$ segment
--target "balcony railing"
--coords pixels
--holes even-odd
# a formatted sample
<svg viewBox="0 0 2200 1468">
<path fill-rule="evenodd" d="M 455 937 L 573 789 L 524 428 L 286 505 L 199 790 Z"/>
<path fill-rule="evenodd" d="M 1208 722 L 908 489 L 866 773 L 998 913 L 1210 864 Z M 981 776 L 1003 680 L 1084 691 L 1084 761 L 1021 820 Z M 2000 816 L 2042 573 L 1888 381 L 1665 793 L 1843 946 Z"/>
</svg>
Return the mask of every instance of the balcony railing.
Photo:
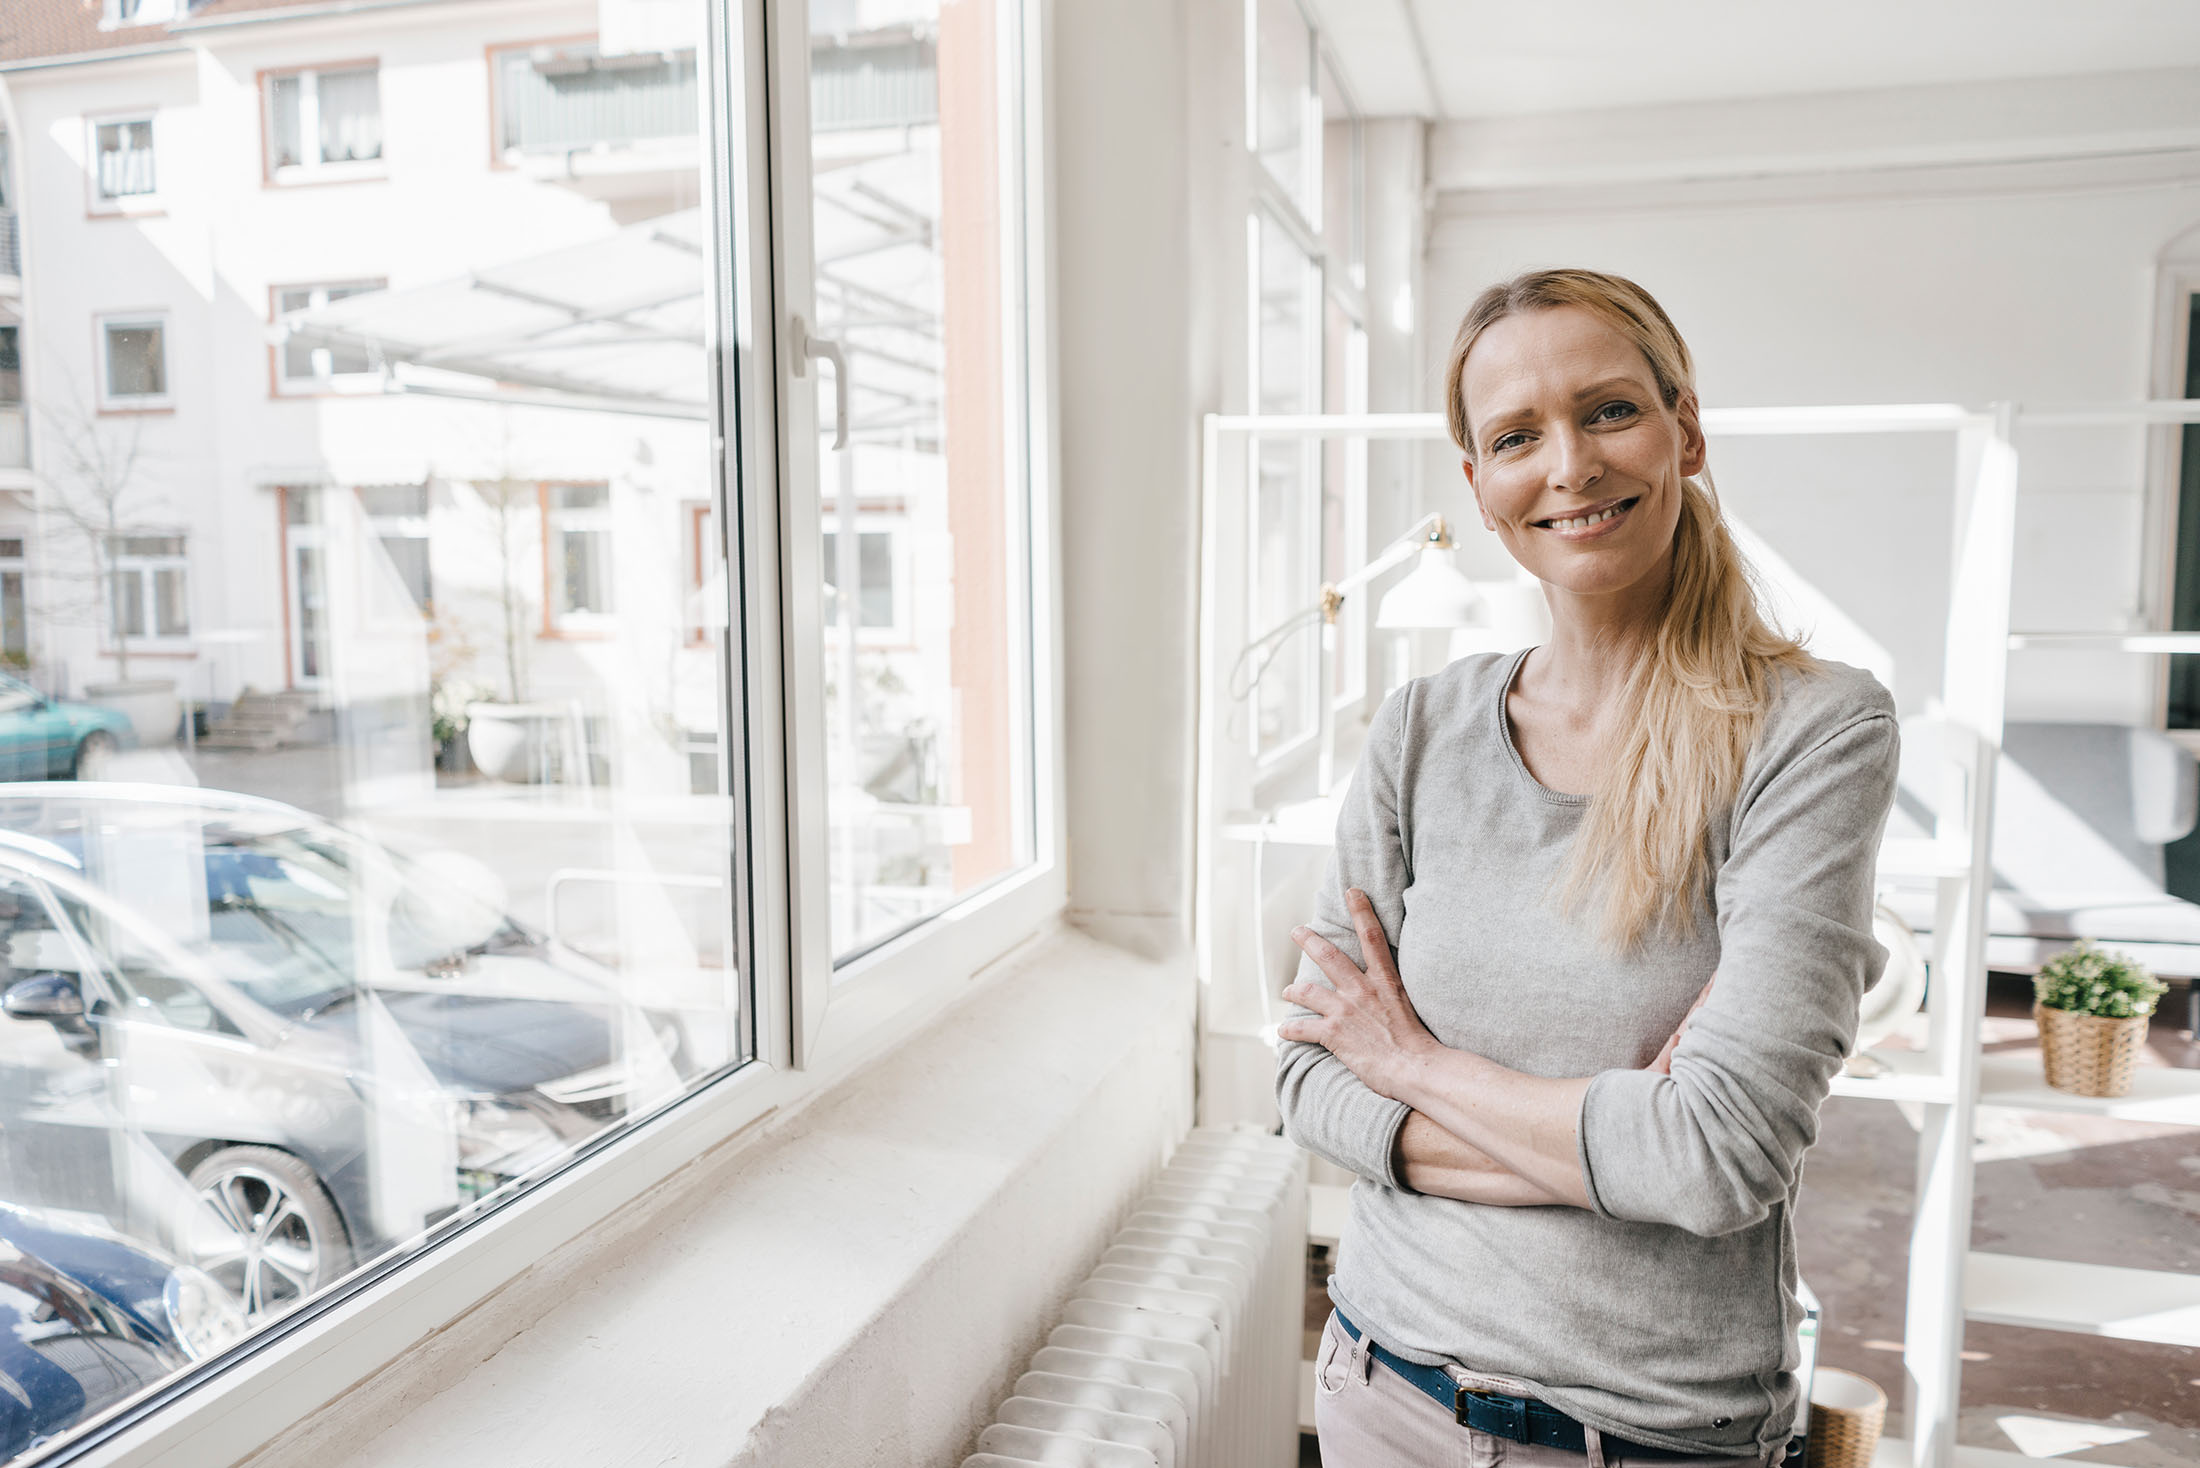
<svg viewBox="0 0 2200 1468">
<path fill-rule="evenodd" d="M 501 146 L 510 153 L 561 152 L 691 136 L 697 131 L 698 95 L 694 52 L 605 58 L 588 51 L 570 50 L 553 53 L 506 53 L 501 59 L 499 87 Z"/>
<path fill-rule="evenodd" d="M 11 208 L 0 207 L 0 277 L 17 277 L 21 275 L 20 260 L 20 232 L 17 212 Z"/>
</svg>

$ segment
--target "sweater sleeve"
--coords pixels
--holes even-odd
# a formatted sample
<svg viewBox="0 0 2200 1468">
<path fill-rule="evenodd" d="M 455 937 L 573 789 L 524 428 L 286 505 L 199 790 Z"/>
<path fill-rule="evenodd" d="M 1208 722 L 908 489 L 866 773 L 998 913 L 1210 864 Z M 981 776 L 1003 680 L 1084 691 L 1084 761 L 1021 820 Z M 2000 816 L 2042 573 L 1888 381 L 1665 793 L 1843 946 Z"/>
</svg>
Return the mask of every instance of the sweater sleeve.
<svg viewBox="0 0 2200 1468">
<path fill-rule="evenodd" d="M 1895 793 L 1899 747 L 1891 700 L 1879 689 L 1874 705 L 1771 773 L 1737 817 L 1729 853 L 1714 879 L 1721 949 L 1716 983 L 1671 1059 L 1670 1076 L 1647 1070 L 1609 1070 L 1594 1077 L 1584 1097 L 1578 1128 L 1582 1175 L 1593 1209 L 1605 1218 L 1670 1225 L 1704 1236 L 1726 1234 L 1759 1221 L 1791 1194 L 1833 1076 L 1853 1045 L 1862 995 L 1883 969 L 1887 954 L 1871 935 L 1877 848 Z"/>
<path fill-rule="evenodd" d="M 1332 855 L 1308 925 L 1365 967 L 1345 901 L 1345 891 L 1356 886 L 1369 896 L 1387 934 L 1399 933 L 1410 872 L 1399 800 L 1406 708 L 1414 687 L 1410 683 L 1387 699 L 1371 722 L 1361 760 L 1341 805 Z M 1321 1045 L 1286 1041 L 1279 1044 L 1276 1093 L 1285 1133 L 1301 1146 L 1359 1176 L 1397 1189 L 1405 1186 L 1396 1171 L 1396 1139 L 1410 1108 L 1375 1092 Z M 1302 955 L 1296 980 L 1329 984 L 1317 965 Z M 1289 1005 L 1291 1017 L 1303 1017 L 1312 1011 Z"/>
</svg>

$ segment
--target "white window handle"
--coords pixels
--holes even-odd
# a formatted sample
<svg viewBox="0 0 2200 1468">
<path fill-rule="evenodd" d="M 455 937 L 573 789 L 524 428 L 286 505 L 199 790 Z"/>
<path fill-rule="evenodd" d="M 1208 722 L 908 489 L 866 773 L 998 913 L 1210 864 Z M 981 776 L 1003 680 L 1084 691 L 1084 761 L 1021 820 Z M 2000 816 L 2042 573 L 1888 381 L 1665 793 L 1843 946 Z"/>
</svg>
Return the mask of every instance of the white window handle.
<svg viewBox="0 0 2200 1468">
<path fill-rule="evenodd" d="M 825 360 L 833 365 L 836 429 L 832 447 L 836 451 L 845 449 L 848 444 L 851 398 L 851 387 L 847 362 L 841 342 L 812 334 L 805 318 L 797 314 L 790 319 L 795 376 L 806 376 L 808 361 Z"/>
</svg>

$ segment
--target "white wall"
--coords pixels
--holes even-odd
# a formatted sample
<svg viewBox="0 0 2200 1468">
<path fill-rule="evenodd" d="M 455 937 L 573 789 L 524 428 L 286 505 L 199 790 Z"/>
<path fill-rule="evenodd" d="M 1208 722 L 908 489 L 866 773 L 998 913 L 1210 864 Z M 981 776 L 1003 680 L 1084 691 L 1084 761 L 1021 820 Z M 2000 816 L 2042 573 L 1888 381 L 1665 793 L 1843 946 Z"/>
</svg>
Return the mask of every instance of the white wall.
<svg viewBox="0 0 2200 1468">
<path fill-rule="evenodd" d="M 2200 224 L 2200 73 L 2182 71 L 1447 124 L 1431 134 L 1431 178 L 1440 195 L 1428 249 L 1425 330 L 1432 384 L 1458 315 L 1480 288 L 1523 269 L 1564 264 L 1611 270 L 1638 279 L 1665 304 L 1694 349 L 1706 405 L 2129 400 L 2148 395 L 2155 347 L 2157 262 L 2179 234 Z M 1897 701 L 1913 710 L 1938 686 L 1953 460 L 1946 442 L 1822 439 L 1714 443 L 1712 469 L 1727 504 L 1895 657 Z M 2158 542 L 2145 539 L 2147 435 L 2119 430 L 2026 434 L 2014 614 L 2018 628 L 2122 629 L 2151 614 L 2142 593 Z M 2155 669 L 2142 658 L 2015 653 L 2008 687 L 2012 717 L 2152 719 Z M 1449 449 L 1428 455 L 1429 492 L 1472 511 Z M 1477 528 L 1469 542 L 1470 572 L 1504 569 L 1503 551 Z"/>
</svg>

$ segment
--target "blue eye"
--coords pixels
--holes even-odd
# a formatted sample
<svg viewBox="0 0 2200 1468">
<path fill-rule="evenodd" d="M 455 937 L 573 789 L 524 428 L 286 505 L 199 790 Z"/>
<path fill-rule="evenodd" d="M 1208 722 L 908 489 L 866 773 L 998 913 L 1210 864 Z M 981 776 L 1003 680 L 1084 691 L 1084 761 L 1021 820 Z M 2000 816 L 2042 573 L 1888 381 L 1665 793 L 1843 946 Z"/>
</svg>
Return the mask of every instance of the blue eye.
<svg viewBox="0 0 2200 1468">
<path fill-rule="evenodd" d="M 1525 435 L 1518 432 L 1513 432 L 1502 435 L 1490 445 L 1492 452 L 1503 452 L 1517 443 L 1525 441 Z"/>
<path fill-rule="evenodd" d="M 1592 417 L 1592 421 L 1602 421 L 1611 422 L 1634 416 L 1637 410 L 1632 404 L 1622 401 L 1615 401 L 1601 406 Z"/>
</svg>

